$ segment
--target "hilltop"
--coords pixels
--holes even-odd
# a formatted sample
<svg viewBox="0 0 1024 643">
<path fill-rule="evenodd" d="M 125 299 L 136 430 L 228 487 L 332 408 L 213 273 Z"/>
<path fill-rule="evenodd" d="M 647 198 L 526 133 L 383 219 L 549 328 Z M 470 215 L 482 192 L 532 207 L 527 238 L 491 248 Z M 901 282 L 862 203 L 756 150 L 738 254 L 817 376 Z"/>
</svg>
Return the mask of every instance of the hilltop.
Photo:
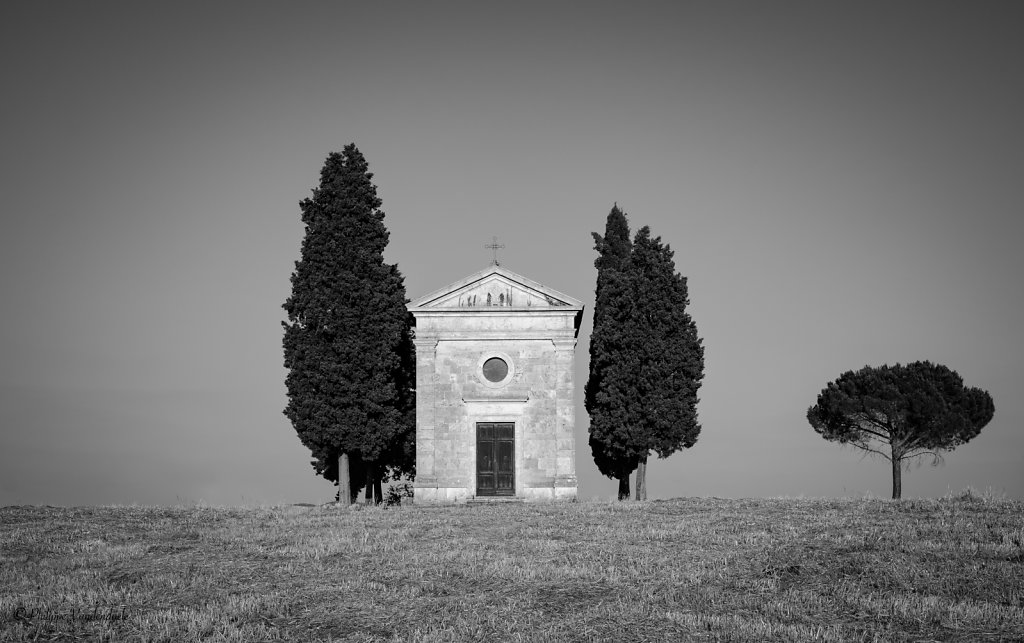
<svg viewBox="0 0 1024 643">
<path fill-rule="evenodd" d="M 236 508 L 189 507 L 0 508 L 0 640 L 71 638 L 96 640 L 195 641 L 199 640 L 256 641 L 646 640 L 749 641 L 1024 640 L 1024 503 L 969 495 L 938 500 L 681 499 L 640 503 L 593 502 L 433 508 L 419 506 L 351 511 L 320 507 Z"/>
</svg>

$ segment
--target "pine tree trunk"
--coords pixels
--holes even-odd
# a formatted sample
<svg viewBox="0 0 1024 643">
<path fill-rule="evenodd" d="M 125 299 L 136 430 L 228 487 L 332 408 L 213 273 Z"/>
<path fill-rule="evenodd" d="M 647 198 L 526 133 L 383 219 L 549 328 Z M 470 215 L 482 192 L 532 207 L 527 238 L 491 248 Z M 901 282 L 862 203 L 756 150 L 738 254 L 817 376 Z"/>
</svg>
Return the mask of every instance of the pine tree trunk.
<svg viewBox="0 0 1024 643">
<path fill-rule="evenodd" d="M 364 499 L 364 503 L 368 505 L 373 503 L 373 486 L 372 467 L 369 467 L 367 471 L 366 483 L 365 490 Z"/>
<path fill-rule="evenodd" d="M 374 504 L 379 505 L 383 503 L 382 482 L 378 475 L 373 483 Z"/>
<path fill-rule="evenodd" d="M 892 499 L 901 499 L 901 460 L 894 453 L 891 458 L 893 483 L 892 488 Z"/>
<path fill-rule="evenodd" d="M 619 486 L 618 489 L 618 501 L 628 500 L 630 496 L 630 486 L 629 475 L 627 474 L 618 479 Z"/>
<path fill-rule="evenodd" d="M 348 454 L 343 452 L 339 455 L 338 462 L 338 468 L 339 504 L 346 505 L 352 504 L 353 500 L 353 495 L 351 487 L 349 460 Z"/>
<path fill-rule="evenodd" d="M 647 458 L 645 454 L 640 460 L 636 470 L 635 496 L 635 500 L 640 501 L 647 499 L 646 476 L 646 468 Z"/>
</svg>

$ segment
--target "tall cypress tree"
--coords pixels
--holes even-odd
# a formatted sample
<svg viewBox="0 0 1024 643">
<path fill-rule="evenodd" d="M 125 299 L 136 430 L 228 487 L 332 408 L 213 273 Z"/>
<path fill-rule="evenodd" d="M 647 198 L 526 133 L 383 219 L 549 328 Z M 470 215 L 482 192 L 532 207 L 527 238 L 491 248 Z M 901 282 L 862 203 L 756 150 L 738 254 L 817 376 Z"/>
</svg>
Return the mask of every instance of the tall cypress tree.
<svg viewBox="0 0 1024 643">
<path fill-rule="evenodd" d="M 634 411 L 632 418 L 638 423 L 633 428 L 633 447 L 639 454 L 635 499 L 644 500 L 647 496 L 645 475 L 648 451 L 654 451 L 661 459 L 695 444 L 701 429 L 697 416 L 698 391 L 703 377 L 704 365 L 702 340 L 698 337 L 696 325 L 686 309 L 689 303 L 687 280 L 676 272 L 671 248 L 662 244 L 660 237 L 651 238 L 649 228 L 645 226 L 635 235 L 629 268 L 629 293 L 633 300 L 628 312 L 630 361 L 639 390 L 632 400 Z"/>
<path fill-rule="evenodd" d="M 623 336 L 628 330 L 624 325 L 623 313 L 630 304 L 626 274 L 632 249 L 627 217 L 615 203 L 607 218 L 605 236 L 592 232 L 598 256 L 594 266 L 598 269 L 593 329 L 590 340 L 589 378 L 585 386 L 585 407 L 590 417 L 589 442 L 596 465 L 602 474 L 619 481 L 618 497 L 621 501 L 629 497 L 629 476 L 637 467 L 639 456 L 632 446 L 626 412 L 634 383 L 620 366 L 625 346 Z"/>
<path fill-rule="evenodd" d="M 339 484 L 339 501 L 350 502 L 365 480 L 379 481 L 386 467 L 409 468 L 400 455 L 407 451 L 414 428 L 411 382 L 407 372 L 412 348 L 403 277 L 396 266 L 384 263 L 383 254 L 389 235 L 367 161 L 353 143 L 339 153 L 329 154 L 321 171 L 319 186 L 300 205 L 305 231 L 300 258 L 291 277 L 292 293 L 284 305 L 289 320 L 284 323 L 284 358 L 288 403 L 284 411 L 304 445 L 311 450 L 315 473 Z"/>
</svg>

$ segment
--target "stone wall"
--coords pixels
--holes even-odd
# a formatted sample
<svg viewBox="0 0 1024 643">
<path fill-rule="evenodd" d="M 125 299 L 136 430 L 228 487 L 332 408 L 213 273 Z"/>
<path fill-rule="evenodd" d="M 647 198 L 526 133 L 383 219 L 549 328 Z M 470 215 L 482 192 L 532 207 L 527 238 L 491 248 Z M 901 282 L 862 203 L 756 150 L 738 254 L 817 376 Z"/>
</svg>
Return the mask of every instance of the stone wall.
<svg viewBox="0 0 1024 643">
<path fill-rule="evenodd" d="M 515 496 L 527 499 L 571 499 L 577 496 L 574 453 L 573 360 L 575 340 L 527 339 L 456 340 L 417 340 L 417 465 L 416 502 L 453 502 L 476 496 L 476 422 L 515 422 Z M 500 356 L 508 362 L 513 372 L 508 383 L 500 387 L 489 386 L 482 374 L 482 362 L 492 356 Z"/>
</svg>

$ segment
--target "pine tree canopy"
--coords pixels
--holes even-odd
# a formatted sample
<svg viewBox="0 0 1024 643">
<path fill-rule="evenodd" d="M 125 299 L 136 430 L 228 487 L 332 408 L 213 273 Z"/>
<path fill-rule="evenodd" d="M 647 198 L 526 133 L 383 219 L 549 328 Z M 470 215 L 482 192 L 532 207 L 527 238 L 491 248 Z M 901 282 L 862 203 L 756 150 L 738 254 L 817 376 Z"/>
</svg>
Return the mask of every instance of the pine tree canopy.
<svg viewBox="0 0 1024 643">
<path fill-rule="evenodd" d="M 291 278 L 292 292 L 284 305 L 289 320 L 284 324 L 284 359 L 289 400 L 285 411 L 303 444 L 312 450 L 316 472 L 330 479 L 337 479 L 336 458 L 343 452 L 360 461 L 387 465 L 409 440 L 414 409 L 409 372 L 411 343 L 403 277 L 396 266 L 384 263 L 383 254 L 389 236 L 366 159 L 352 143 L 340 153 L 330 153 L 321 171 L 319 186 L 300 205 L 305 231 L 300 257 Z"/>
<path fill-rule="evenodd" d="M 981 389 L 966 387 L 959 374 L 942 365 L 920 361 L 904 365 L 865 367 L 856 372 L 848 371 L 826 386 L 819 395 L 816 404 L 808 409 L 807 417 L 814 430 L 828 440 L 848 444 L 889 459 L 902 460 L 953 449 L 977 436 L 994 415 L 994 405 L 989 394 Z"/>
</svg>

